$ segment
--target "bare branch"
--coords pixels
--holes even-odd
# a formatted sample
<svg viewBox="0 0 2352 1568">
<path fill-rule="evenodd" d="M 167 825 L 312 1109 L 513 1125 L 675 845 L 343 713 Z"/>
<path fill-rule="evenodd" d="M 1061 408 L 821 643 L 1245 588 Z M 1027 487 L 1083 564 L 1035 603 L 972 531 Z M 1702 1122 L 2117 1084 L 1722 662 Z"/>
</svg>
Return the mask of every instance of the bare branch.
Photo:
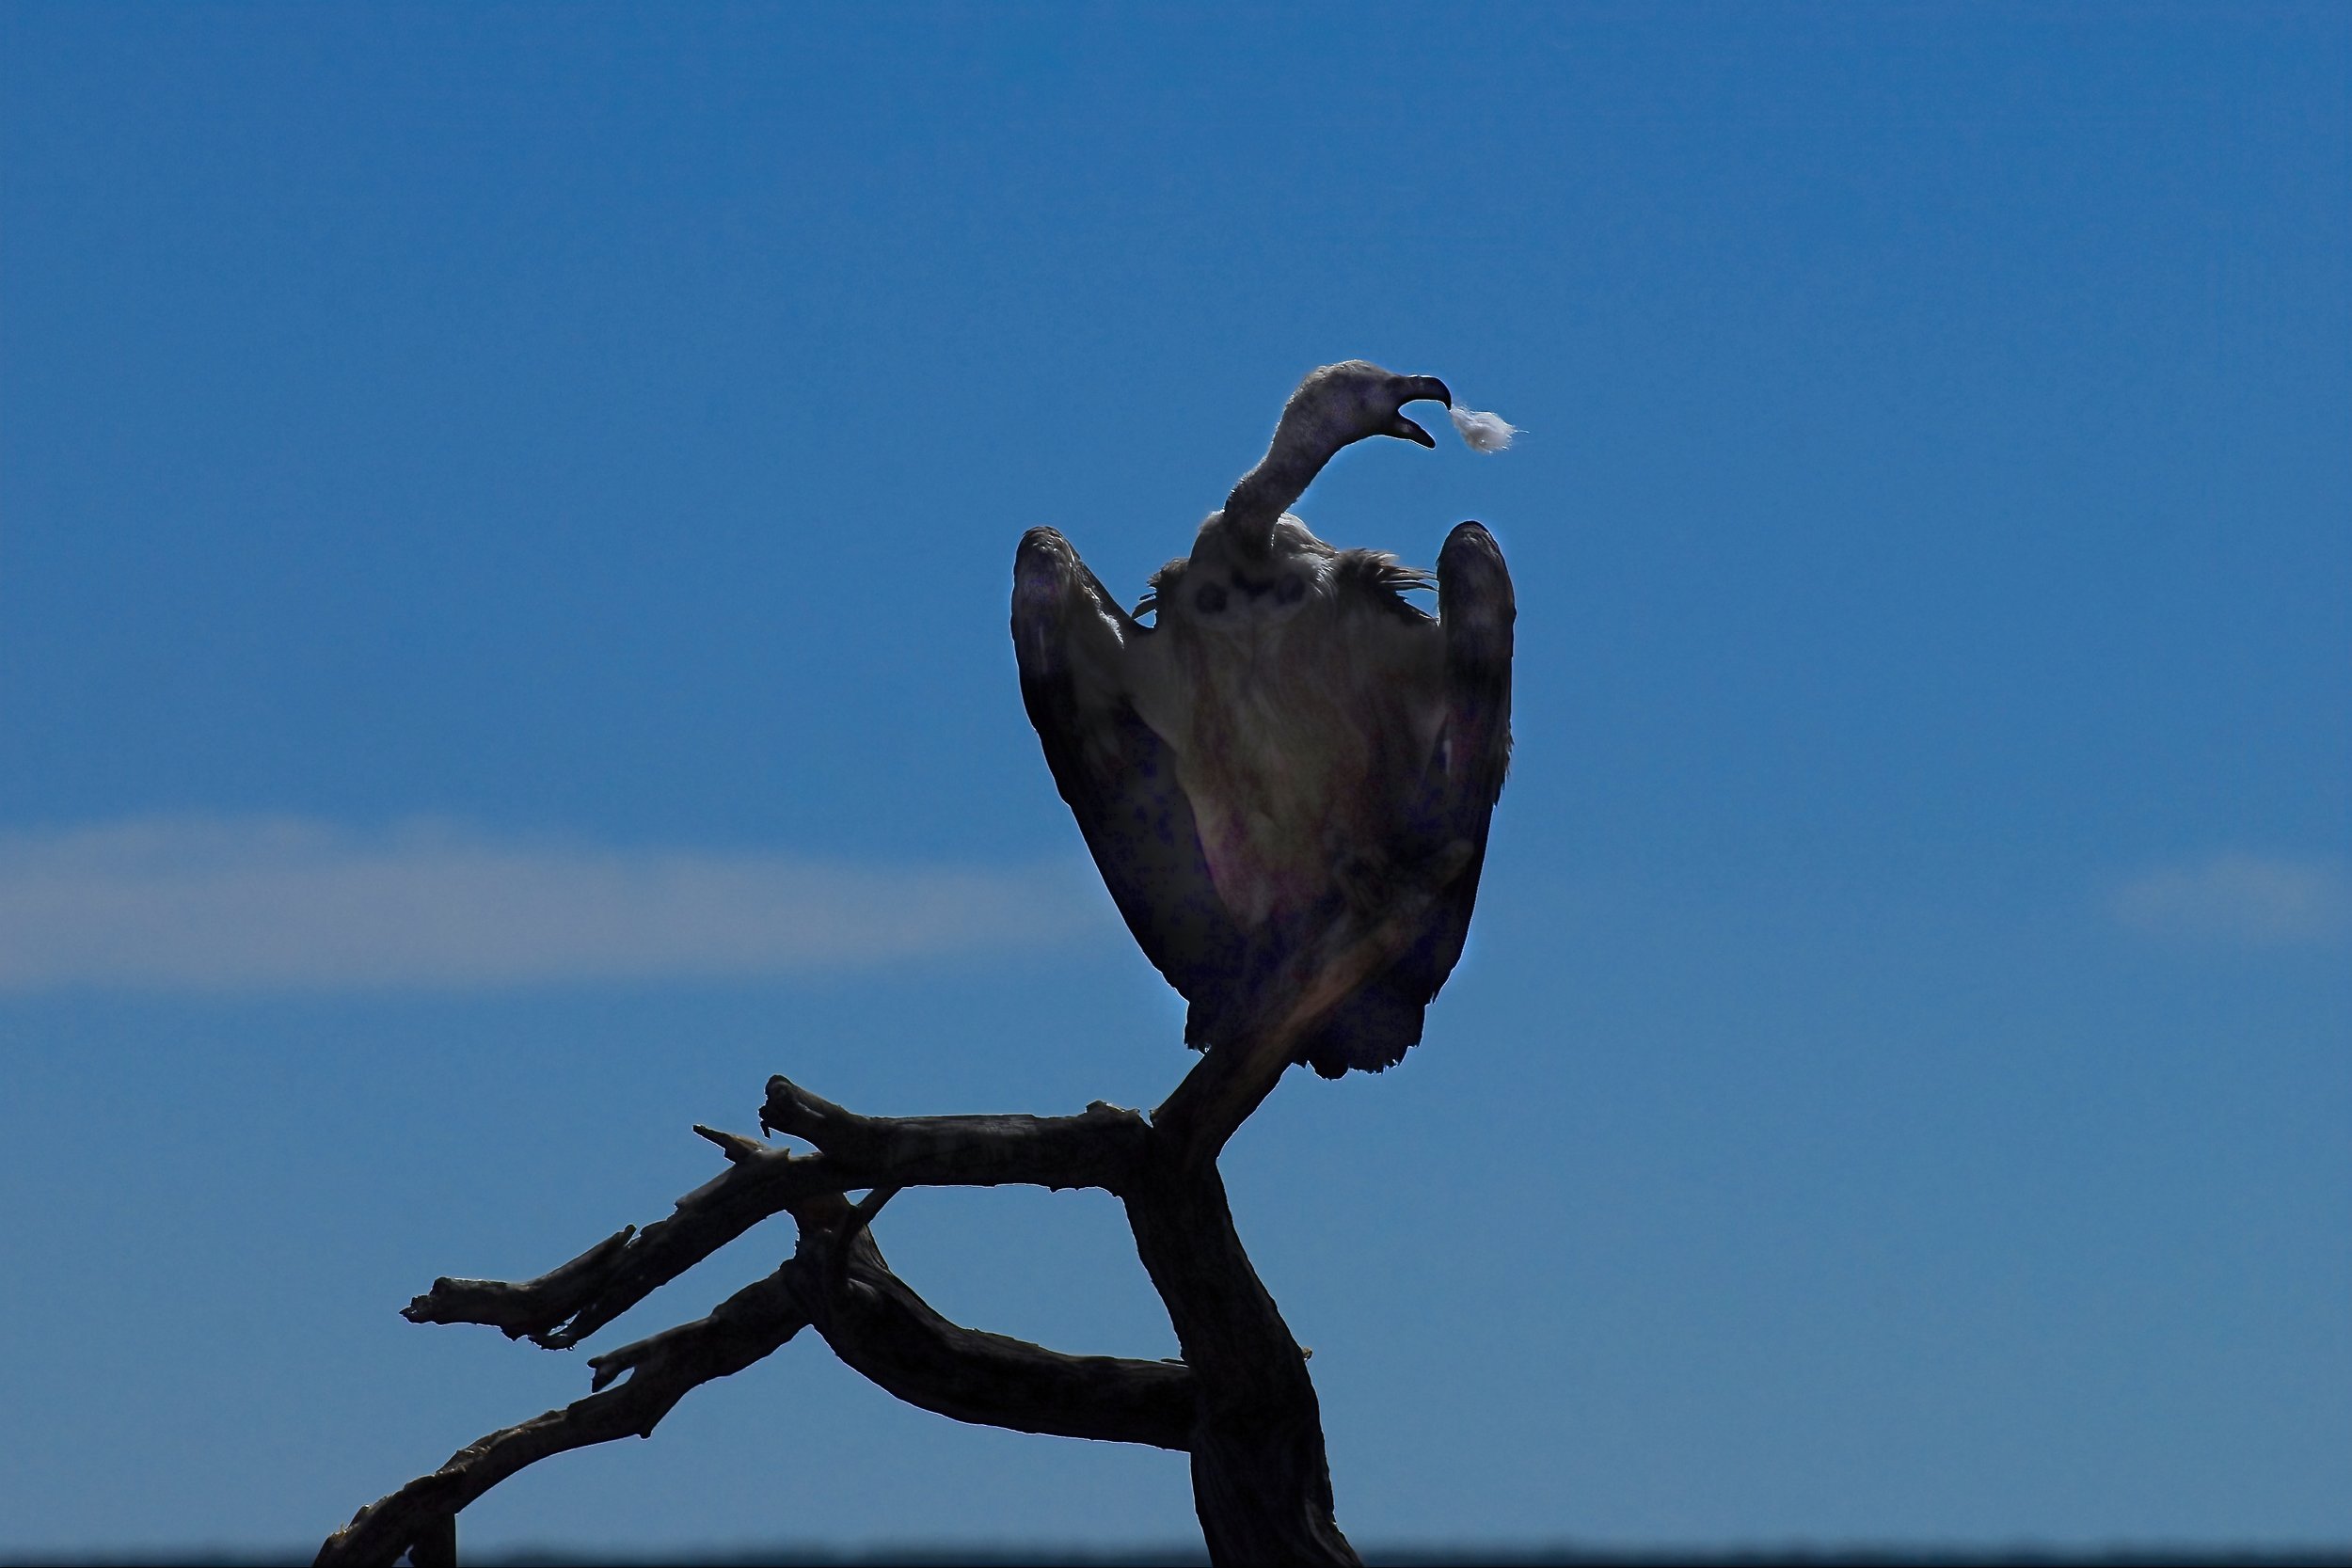
<svg viewBox="0 0 2352 1568">
<path fill-rule="evenodd" d="M 726 1151 L 731 1163 L 726 1171 L 677 1200 L 673 1214 L 640 1230 L 626 1229 L 548 1274 L 524 1284 L 442 1277 L 403 1311 L 412 1323 L 485 1323 L 547 1348 L 568 1349 L 762 1221 L 805 1199 L 840 1191 L 844 1183 L 828 1162 L 765 1147 L 746 1136 L 698 1130 Z"/>
<path fill-rule="evenodd" d="M 741 1134 L 718 1130 L 697 1123 L 691 1128 L 695 1133 L 720 1148 L 731 1164 L 739 1164 L 755 1163 L 774 1152 L 759 1140 Z"/>
<path fill-rule="evenodd" d="M 1130 1177 L 1151 1130 L 1139 1114 L 1097 1102 L 1078 1117 L 1021 1116 L 886 1118 L 857 1116 L 779 1077 L 770 1083 L 761 1126 L 804 1139 L 823 1151 L 818 1157 L 794 1155 L 744 1135 L 696 1126 L 696 1132 L 720 1148 L 731 1164 L 718 1177 L 677 1200 L 673 1215 L 638 1230 L 627 1228 L 548 1274 L 524 1283 L 443 1277 L 403 1310 L 412 1323 L 485 1323 L 548 1348 L 569 1349 L 762 1221 L 799 1204 L 856 1188 L 1017 1183 L 1118 1190 Z"/>
<path fill-rule="evenodd" d="M 761 1127 L 810 1143 L 836 1164 L 846 1187 L 1029 1184 L 1057 1189 L 1100 1188 L 1118 1193 L 1131 1180 L 1150 1131 L 1141 1114 L 1096 1101 L 1080 1116 L 1047 1117 L 1021 1115 L 875 1118 L 851 1113 L 779 1076 L 770 1079 Z"/>
<path fill-rule="evenodd" d="M 890 1271 L 866 1227 L 895 1189 L 878 1188 L 859 1204 L 832 1192 L 796 1200 L 803 1239 L 794 1258 L 767 1278 L 731 1296 L 709 1315 L 591 1358 L 592 1393 L 579 1402 L 485 1436 L 441 1466 L 367 1508 L 322 1546 L 320 1564 L 390 1564 L 405 1550 L 416 1563 L 453 1562 L 456 1514 L 501 1481 L 558 1452 L 650 1432 L 693 1386 L 750 1367 L 813 1322 L 845 1363 L 899 1399 L 957 1419 L 1023 1431 L 1184 1449 L 1199 1404 L 1193 1373 L 1184 1363 L 1066 1354 L 1007 1337 L 965 1329 L 942 1317 Z M 459 1281 L 493 1306 L 508 1305 L 537 1286 Z M 626 1231 L 564 1268 L 578 1270 L 628 1237 Z"/>
<path fill-rule="evenodd" d="M 795 1281 L 802 1265 L 791 1262 L 728 1298 L 708 1316 L 592 1360 L 597 1391 L 571 1404 L 495 1433 L 461 1449 L 442 1467 L 366 1507 L 324 1544 L 315 1560 L 320 1564 L 390 1564 L 407 1551 L 415 1561 L 454 1561 L 454 1521 L 458 1513 L 501 1481 L 552 1454 L 628 1436 L 646 1436 L 685 1394 L 700 1384 L 739 1371 L 772 1353 L 809 1323 Z M 608 1387 L 623 1372 L 628 1381 Z"/>
<path fill-rule="evenodd" d="M 904 1402 L 961 1421 L 1040 1433 L 1140 1444 L 1182 1451 L 1188 1447 L 1198 1410 L 1196 1378 L 1184 1362 L 1068 1354 L 1012 1338 L 961 1327 L 938 1313 L 891 1270 L 852 1207 L 836 1198 L 803 1210 L 801 1260 L 812 1265 L 803 1279 L 823 1275 L 835 1283 L 821 1301 L 812 1301 L 814 1325 L 843 1363 Z"/>
<path fill-rule="evenodd" d="M 795 1155 L 739 1134 L 695 1129 L 726 1155 L 728 1167 L 644 1230 L 624 1229 L 550 1273 L 525 1283 L 443 1279 L 405 1309 L 412 1322 L 482 1322 L 556 1349 L 571 1346 L 763 1219 L 789 1212 L 802 1233 L 794 1259 L 710 1315 L 593 1358 L 594 1390 L 584 1400 L 488 1436 L 359 1514 L 322 1548 L 321 1562 L 453 1562 L 455 1514 L 500 1481 L 555 1452 L 650 1431 L 693 1386 L 747 1367 L 812 1323 L 842 1361 L 897 1398 L 960 1420 L 1043 1433 L 1144 1444 L 1191 1454 L 1197 1502 L 1214 1561 L 1356 1562 L 1335 1523 L 1318 1404 L 1298 1347 L 1242 1249 L 1215 1164 L 1216 1150 L 1272 1088 L 1298 1038 L 1361 976 L 1393 958 L 1391 924 L 1324 959 L 1254 1050 L 1211 1052 L 1153 1120 L 1098 1101 L 1079 1117 L 869 1117 L 851 1113 L 779 1077 L 771 1081 L 761 1125 L 816 1144 L 818 1155 Z M 903 1186 L 1017 1183 L 1108 1189 L 1124 1200 L 1139 1254 L 1166 1303 L 1186 1358 L 1178 1362 L 1073 1355 L 947 1322 L 890 1271 L 870 1233 L 869 1221 Z"/>
<path fill-rule="evenodd" d="M 437 1277 L 429 1292 L 413 1299 L 402 1314 L 413 1323 L 469 1323 L 498 1327 L 511 1338 L 528 1336 L 539 1339 L 587 1304 L 604 1285 L 618 1259 L 638 1230 L 633 1224 L 609 1237 L 579 1257 L 536 1278 L 519 1284 L 496 1280 Z"/>
</svg>

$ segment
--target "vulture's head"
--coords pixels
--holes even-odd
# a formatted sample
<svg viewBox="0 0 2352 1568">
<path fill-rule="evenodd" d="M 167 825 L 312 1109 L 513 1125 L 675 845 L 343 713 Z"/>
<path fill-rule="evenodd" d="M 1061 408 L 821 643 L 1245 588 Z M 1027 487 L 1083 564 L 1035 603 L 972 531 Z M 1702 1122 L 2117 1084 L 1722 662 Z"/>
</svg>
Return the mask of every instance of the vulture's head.
<svg viewBox="0 0 2352 1568">
<path fill-rule="evenodd" d="M 1264 562 L 1278 551 L 1278 522 L 1338 450 L 1373 436 L 1391 436 L 1429 447 L 1436 445 L 1427 431 L 1401 411 L 1406 404 L 1429 399 L 1452 407 L 1450 389 L 1437 377 L 1396 374 L 1366 361 L 1353 360 L 1320 368 L 1305 377 L 1287 403 L 1265 457 L 1235 485 L 1223 510 L 1205 525 L 1195 553 L 1196 562 L 1214 534 L 1241 560 Z"/>
<path fill-rule="evenodd" d="M 1287 403 L 1269 452 L 1271 457 L 1288 449 L 1314 456 L 1317 468 L 1342 447 L 1369 436 L 1386 435 L 1433 448 L 1435 441 L 1423 428 L 1400 411 L 1406 404 L 1431 399 L 1451 407 L 1451 392 L 1437 377 L 1395 374 L 1367 361 L 1353 360 L 1320 368 L 1305 377 Z"/>
</svg>

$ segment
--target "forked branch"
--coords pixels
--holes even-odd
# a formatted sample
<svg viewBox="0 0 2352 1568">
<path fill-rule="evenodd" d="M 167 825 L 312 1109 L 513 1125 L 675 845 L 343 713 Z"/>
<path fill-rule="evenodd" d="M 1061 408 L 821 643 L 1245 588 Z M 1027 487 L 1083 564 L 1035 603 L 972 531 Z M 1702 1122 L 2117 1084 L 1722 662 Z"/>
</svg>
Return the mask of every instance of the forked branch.
<svg viewBox="0 0 2352 1568">
<path fill-rule="evenodd" d="M 418 1567 L 454 1562 L 456 1514 L 500 1481 L 553 1454 L 627 1436 L 645 1436 L 692 1387 L 752 1365 L 791 1338 L 808 1321 L 797 1284 L 803 1266 L 797 1257 L 769 1276 L 732 1295 L 708 1316 L 591 1360 L 596 1392 L 563 1408 L 489 1434 L 458 1451 L 443 1466 L 359 1511 L 351 1523 L 326 1541 L 315 1560 L 320 1564 L 389 1564 L 405 1553 Z"/>
<path fill-rule="evenodd" d="M 1242 1248 L 1215 1162 L 1218 1150 L 1274 1086 L 1300 1039 L 1359 982 L 1394 960 L 1412 927 L 1408 911 L 1328 944 L 1299 975 L 1293 1000 L 1245 1041 L 1207 1053 L 1152 1117 L 1098 1102 L 1077 1117 L 875 1117 L 850 1112 L 779 1076 L 769 1083 L 761 1126 L 815 1146 L 800 1155 L 739 1134 L 695 1129 L 725 1154 L 729 1168 L 681 1199 L 665 1220 L 614 1233 L 569 1262 L 525 1283 L 441 1278 L 404 1312 L 413 1323 L 483 1323 L 549 1348 L 570 1348 L 765 1219 L 788 1212 L 800 1229 L 793 1258 L 704 1317 L 591 1359 L 592 1393 L 577 1402 L 488 1435 L 360 1513 L 321 1547 L 320 1563 L 454 1562 L 456 1513 L 500 1481 L 552 1453 L 650 1432 L 691 1388 L 751 1366 L 811 1325 L 843 1362 L 897 1398 L 956 1419 L 1029 1432 L 1150 1445 L 1190 1454 L 1197 1507 L 1214 1562 L 1357 1562 L 1337 1524 L 1317 1400 L 1299 1348 Z M 1073 1355 L 949 1323 L 889 1270 L 867 1223 L 893 1193 L 911 1186 L 1010 1184 L 1104 1189 L 1122 1199 L 1141 1260 L 1167 1306 L 1184 1354 L 1181 1362 Z"/>
<path fill-rule="evenodd" d="M 626 1227 L 554 1271 L 524 1283 L 440 1277 L 402 1313 L 415 1323 L 485 1323 L 552 1350 L 571 1348 L 756 1225 L 799 1202 L 843 1190 L 839 1174 L 822 1159 L 790 1154 L 745 1137 L 697 1127 L 696 1132 L 720 1146 L 731 1162 L 728 1169 L 677 1201 L 673 1214 L 644 1228 Z"/>
<path fill-rule="evenodd" d="M 901 1400 L 958 1419 L 1038 1433 L 1184 1449 L 1198 1402 L 1192 1371 L 1183 1363 L 1069 1355 L 1009 1338 L 963 1328 L 940 1315 L 891 1271 L 868 1234 L 865 1212 L 835 1192 L 795 1201 L 802 1238 L 793 1257 L 772 1275 L 730 1297 L 707 1318 L 675 1327 L 590 1359 L 592 1393 L 574 1403 L 485 1436 L 456 1453 L 446 1465 L 364 1509 L 321 1547 L 320 1564 L 389 1564 L 405 1553 L 418 1564 L 454 1561 L 455 1515 L 497 1483 L 555 1453 L 628 1436 L 645 1436 L 692 1387 L 750 1367 L 812 1323 L 844 1362 Z M 440 1281 L 430 1315 L 410 1310 L 415 1321 L 486 1323 L 512 1332 L 519 1303 L 540 1323 L 571 1286 L 561 1283 L 533 1299 L 542 1283 L 612 1263 L 617 1237 L 527 1286 L 484 1281 Z M 699 1193 L 680 1201 L 680 1214 L 691 1216 Z"/>
</svg>

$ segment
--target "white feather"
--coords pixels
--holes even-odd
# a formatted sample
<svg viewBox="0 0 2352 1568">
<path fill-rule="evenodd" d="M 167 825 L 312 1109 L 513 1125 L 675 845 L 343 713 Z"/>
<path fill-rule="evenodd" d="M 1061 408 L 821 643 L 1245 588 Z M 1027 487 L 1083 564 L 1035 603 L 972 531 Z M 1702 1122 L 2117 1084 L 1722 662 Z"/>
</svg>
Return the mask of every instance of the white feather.
<svg viewBox="0 0 2352 1568">
<path fill-rule="evenodd" d="M 1506 449 L 1519 430 L 1495 413 L 1475 411 L 1456 406 L 1449 409 L 1450 418 L 1461 438 L 1475 451 L 1490 454 Z"/>
</svg>

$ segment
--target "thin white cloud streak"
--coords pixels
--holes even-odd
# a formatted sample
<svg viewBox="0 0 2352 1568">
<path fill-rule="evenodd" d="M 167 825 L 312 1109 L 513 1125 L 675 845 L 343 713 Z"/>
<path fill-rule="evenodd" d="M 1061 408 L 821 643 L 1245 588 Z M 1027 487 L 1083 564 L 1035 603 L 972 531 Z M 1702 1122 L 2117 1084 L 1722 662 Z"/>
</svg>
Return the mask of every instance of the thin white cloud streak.
<svg viewBox="0 0 2352 1568">
<path fill-rule="evenodd" d="M 0 836 L 0 993 L 82 988 L 237 991 L 405 989 L 464 990 L 584 981 L 737 979 L 844 971 L 974 954 L 1052 948 L 1104 930 L 1110 908 L 1075 864 L 1010 871 L 861 867 L 773 855 L 630 850 L 496 841 L 442 824 L 418 823 L 370 835 L 297 818 L 148 818 L 50 832 Z"/>
<path fill-rule="evenodd" d="M 2122 924 L 2142 933 L 2174 940 L 2245 946 L 2280 946 L 2333 943 L 2352 935 L 2352 882 L 2335 862 L 2219 853 L 2200 861 L 2154 869 L 2125 883 L 2113 895 L 2111 911 Z"/>
</svg>

